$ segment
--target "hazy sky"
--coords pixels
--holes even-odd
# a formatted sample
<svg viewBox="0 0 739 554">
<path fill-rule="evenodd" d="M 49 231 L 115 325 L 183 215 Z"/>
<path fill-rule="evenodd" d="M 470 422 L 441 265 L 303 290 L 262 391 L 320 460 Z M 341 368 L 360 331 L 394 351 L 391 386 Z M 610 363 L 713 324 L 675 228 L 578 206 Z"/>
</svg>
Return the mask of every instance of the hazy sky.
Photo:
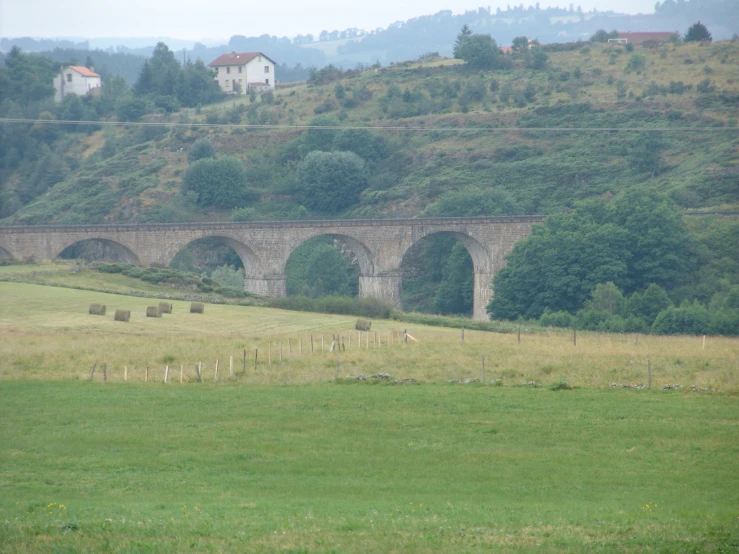
<svg viewBox="0 0 739 554">
<path fill-rule="evenodd" d="M 189 39 L 226 39 L 233 35 L 251 36 L 265 34 L 290 37 L 310 33 L 317 35 L 320 31 L 356 27 L 368 30 L 387 26 L 393 22 L 450 9 L 456 14 L 482 6 L 494 8 L 522 2 L 466 0 L 373 0 L 365 2 L 352 2 L 345 0 L 280 0 L 274 1 L 188 0 L 0 0 L 0 37 L 142 37 L 147 36 Z M 587 11 L 593 8 L 630 13 L 650 13 L 654 11 L 655 0 L 582 0 L 573 4 Z M 540 6 L 568 6 L 570 1 L 540 0 Z M 527 6 L 536 2 L 523 2 Z"/>
</svg>

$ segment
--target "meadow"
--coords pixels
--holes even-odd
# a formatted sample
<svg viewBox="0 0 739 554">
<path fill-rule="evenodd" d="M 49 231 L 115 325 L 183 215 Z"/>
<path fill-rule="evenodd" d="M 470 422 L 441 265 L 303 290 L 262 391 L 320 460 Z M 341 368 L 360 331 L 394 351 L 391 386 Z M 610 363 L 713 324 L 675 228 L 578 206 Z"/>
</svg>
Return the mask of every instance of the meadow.
<svg viewBox="0 0 739 554">
<path fill-rule="evenodd" d="M 5 552 L 672 552 L 735 552 L 739 547 L 739 410 L 737 406 L 737 339 L 683 337 L 632 336 L 583 333 L 549 332 L 494 333 L 458 330 L 376 320 L 359 350 L 354 317 L 284 311 L 253 306 L 206 304 L 204 314 L 189 314 L 189 302 L 173 300 L 173 314 L 146 319 L 145 307 L 159 301 L 153 289 L 150 298 L 16 282 L 0 282 L 0 551 Z M 653 390 L 613 388 L 611 384 L 647 384 L 647 366 L 652 368 Z M 331 335 L 343 336 L 346 351 L 328 353 Z M 107 316 L 88 315 L 87 306 L 94 302 L 107 304 Z M 131 309 L 131 322 L 113 322 L 114 308 Z M 395 381 L 355 379 L 383 372 Z M 485 383 L 449 383 L 480 378 L 485 357 Z M 404 327 L 418 342 L 397 340 Z M 203 382 L 198 382 L 193 366 L 203 362 Z M 168 385 L 163 383 L 165 365 L 173 368 Z M 234 377 L 228 374 L 228 357 L 234 356 Z M 683 390 L 663 390 L 664 384 L 682 384 Z M 184 384 L 179 383 L 179 366 L 185 365 Z M 98 368 L 91 383 L 87 381 L 94 362 Z M 101 364 L 107 364 L 108 382 L 102 378 Z M 221 362 L 218 381 L 214 373 L 216 358 Z M 248 351 L 245 375 L 241 357 Z M 383 343 L 373 343 L 375 329 Z"/>
</svg>

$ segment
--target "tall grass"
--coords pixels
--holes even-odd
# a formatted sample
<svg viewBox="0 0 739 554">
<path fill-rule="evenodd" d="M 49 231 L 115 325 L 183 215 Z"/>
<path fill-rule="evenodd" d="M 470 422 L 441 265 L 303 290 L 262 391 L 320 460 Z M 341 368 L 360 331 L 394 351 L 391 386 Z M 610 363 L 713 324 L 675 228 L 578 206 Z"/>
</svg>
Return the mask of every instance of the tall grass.
<svg viewBox="0 0 739 554">
<path fill-rule="evenodd" d="M 205 379 L 212 382 L 217 359 L 221 381 L 229 380 L 228 361 L 233 356 L 236 378 L 249 383 L 318 383 L 333 380 L 338 363 L 340 377 L 386 373 L 398 380 L 409 378 L 428 383 L 480 378 L 485 357 L 485 381 L 500 379 L 505 387 L 532 382 L 550 386 L 565 378 L 571 386 L 608 388 L 613 384 L 647 384 L 647 369 L 651 364 L 654 389 L 676 384 L 729 391 L 739 391 L 739 377 L 736 368 L 739 339 L 708 338 L 704 349 L 701 337 L 656 337 L 631 335 L 578 333 L 576 347 L 569 332 L 522 333 L 520 344 L 516 334 L 465 330 L 452 329 L 374 319 L 371 333 L 361 333 L 362 345 L 359 349 L 359 334 L 354 328 L 356 317 L 279 310 L 261 307 L 207 304 L 204 314 L 189 314 L 189 302 L 173 301 L 173 313 L 158 319 L 144 317 L 150 299 L 16 283 L 0 283 L 0 380 L 86 379 L 95 361 L 108 364 L 110 381 L 122 381 L 124 367 L 129 367 L 129 381 L 142 381 L 148 366 L 151 381 L 161 381 L 167 363 L 178 381 L 180 365 L 185 366 L 185 380 L 195 380 L 195 363 L 203 362 Z M 112 315 L 116 308 L 131 309 L 131 322 L 124 323 L 86 314 L 91 302 L 105 303 Z M 329 352 L 333 336 L 339 336 L 346 350 Z M 404 328 L 416 341 L 401 342 Z M 243 370 L 246 351 L 246 375 Z"/>
</svg>

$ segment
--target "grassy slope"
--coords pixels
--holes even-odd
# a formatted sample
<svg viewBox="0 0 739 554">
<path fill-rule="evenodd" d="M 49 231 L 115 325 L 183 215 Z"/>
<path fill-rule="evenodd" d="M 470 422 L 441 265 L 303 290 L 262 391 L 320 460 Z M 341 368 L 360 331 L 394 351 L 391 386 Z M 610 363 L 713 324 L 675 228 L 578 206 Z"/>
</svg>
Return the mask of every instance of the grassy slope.
<svg viewBox="0 0 739 554">
<path fill-rule="evenodd" d="M 484 551 L 527 552 L 731 552 L 739 548 L 736 397 L 584 390 L 562 391 L 435 386 L 389 387 L 324 385 L 297 387 L 118 385 L 5 382 L 0 407 L 0 550 L 8 552 L 108 551 L 185 552 L 480 552 Z"/>
<path fill-rule="evenodd" d="M 456 99 L 447 111 L 409 118 L 385 114 L 378 105 L 390 85 L 427 91 L 443 80 L 464 82 L 477 76 L 451 60 L 400 64 L 343 81 L 349 92 L 365 84 L 374 94 L 372 99 L 346 111 L 344 124 L 448 127 L 536 125 L 555 126 L 695 126 L 736 125 L 736 107 L 729 102 L 711 101 L 695 87 L 706 78 L 721 92 L 736 96 L 739 90 L 734 68 L 739 64 L 739 44 L 720 43 L 707 46 L 689 45 L 659 49 L 635 49 L 647 59 L 644 71 L 624 71 L 631 53 L 610 54 L 610 50 L 594 44 L 587 52 L 550 53 L 551 73 L 520 69 L 483 73 L 484 81 L 498 80 L 499 91 L 469 105 L 469 112 L 463 114 Z M 486 133 L 439 134 L 390 132 L 383 134 L 404 154 L 402 179 L 385 190 L 379 185 L 346 215 L 372 217 L 403 214 L 416 215 L 444 192 L 495 185 L 509 190 L 527 213 L 559 210 L 576 199 L 617 192 L 624 186 L 639 182 L 671 193 L 686 207 L 736 206 L 735 170 L 739 160 L 739 138 L 735 132 L 711 135 L 687 133 L 665 135 L 665 172 L 655 178 L 630 168 L 628 159 L 633 135 Z M 250 185 L 262 193 L 262 201 L 256 208 L 261 218 L 293 217 L 297 205 L 291 197 L 295 169 L 275 161 L 275 149 L 299 134 L 291 130 L 218 131 L 181 129 L 163 135 L 152 128 L 144 132 L 119 131 L 119 151 L 113 158 L 83 165 L 62 182 L 18 213 L 15 221 L 38 223 L 56 220 L 75 224 L 81 210 L 95 221 L 131 221 L 155 207 L 148 217 L 163 217 L 156 207 L 169 209 L 187 160 L 180 149 L 187 148 L 198 136 L 211 135 L 220 153 L 233 153 L 244 159 L 250 173 Z M 322 86 L 300 86 L 277 92 L 277 103 L 256 108 L 259 123 L 306 124 L 314 117 L 314 108 L 333 98 L 334 83 Z M 500 102 L 499 92 L 507 84 L 520 91 L 529 83 L 535 85 L 536 97 L 525 109 Z M 649 83 L 667 87 L 674 80 L 693 87 L 683 94 L 642 96 Z M 237 99 L 182 117 L 201 122 L 209 112 L 250 105 L 248 99 Z M 226 219 L 231 213 L 191 211 L 185 214 L 167 214 L 168 218 Z M 592 113 L 584 115 L 566 113 L 572 104 L 588 104 Z M 534 147 L 535 154 L 508 160 L 506 156 L 523 147 Z M 617 85 L 621 81 L 631 96 L 618 100 Z M 86 157 L 103 143 L 92 140 Z M 577 68 L 583 73 L 579 79 L 573 76 Z M 534 111 L 539 107 L 549 110 L 546 114 Z"/>
</svg>

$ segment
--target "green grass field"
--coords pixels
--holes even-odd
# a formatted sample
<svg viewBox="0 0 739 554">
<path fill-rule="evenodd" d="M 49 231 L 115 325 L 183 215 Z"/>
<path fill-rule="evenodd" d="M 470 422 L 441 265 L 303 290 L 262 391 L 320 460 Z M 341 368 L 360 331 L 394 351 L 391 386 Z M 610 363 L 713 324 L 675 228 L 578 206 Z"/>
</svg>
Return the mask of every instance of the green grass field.
<svg viewBox="0 0 739 554">
<path fill-rule="evenodd" d="M 190 551 L 341 552 L 541 551 L 552 552 L 735 552 L 739 545 L 739 489 L 736 397 L 589 390 L 561 391 L 432 385 L 400 387 L 355 385 L 274 386 L 212 385 L 181 387 L 85 383 L 3 382 L 0 416 L 0 544 L 6 552 Z"/>
<path fill-rule="evenodd" d="M 383 343 L 358 349 L 353 317 L 283 311 L 251 306 L 207 304 L 204 315 L 189 314 L 187 302 L 174 301 L 174 313 L 158 319 L 144 317 L 145 307 L 159 299 L 0 281 L 0 552 L 532 552 L 735 552 L 739 547 L 739 434 L 738 339 L 688 337 L 639 337 L 582 333 L 574 346 L 570 333 L 524 333 L 519 344 L 516 335 L 466 331 L 463 345 L 459 330 L 373 321 Z M 401 385 L 346 377 L 379 372 L 419 381 Z M 647 383 L 646 364 L 653 366 L 653 390 L 612 389 L 610 383 Z M 397 327 L 405 327 L 419 342 L 388 342 Z M 450 384 L 449 379 L 481 378 L 481 357 L 486 357 L 486 383 Z M 347 350 L 339 354 L 326 352 L 332 334 L 343 336 Z M 109 313 L 103 317 L 86 314 L 89 302 L 106 303 Z M 112 321 L 116 306 L 133 310 L 130 323 Z M 202 360 L 204 383 L 197 383 L 193 367 Z M 551 390 L 561 379 L 576 387 L 571 390 Z M 162 383 L 165 365 L 172 367 L 171 384 Z M 661 390 L 665 383 L 684 385 L 680 392 Z M 249 351 L 246 376 L 242 374 L 241 354 Z M 228 374 L 228 357 L 235 356 L 235 377 Z M 93 382 L 85 382 L 95 361 L 99 362 Z M 108 383 L 102 381 L 102 363 L 108 366 Z M 692 392 L 690 385 L 722 392 Z M 185 365 L 184 384 L 179 384 L 179 365 Z M 220 359 L 220 377 L 215 381 L 215 360 Z M 129 367 L 129 382 L 123 383 L 123 367 Z M 255 371 L 253 350 L 260 352 Z"/>
</svg>

